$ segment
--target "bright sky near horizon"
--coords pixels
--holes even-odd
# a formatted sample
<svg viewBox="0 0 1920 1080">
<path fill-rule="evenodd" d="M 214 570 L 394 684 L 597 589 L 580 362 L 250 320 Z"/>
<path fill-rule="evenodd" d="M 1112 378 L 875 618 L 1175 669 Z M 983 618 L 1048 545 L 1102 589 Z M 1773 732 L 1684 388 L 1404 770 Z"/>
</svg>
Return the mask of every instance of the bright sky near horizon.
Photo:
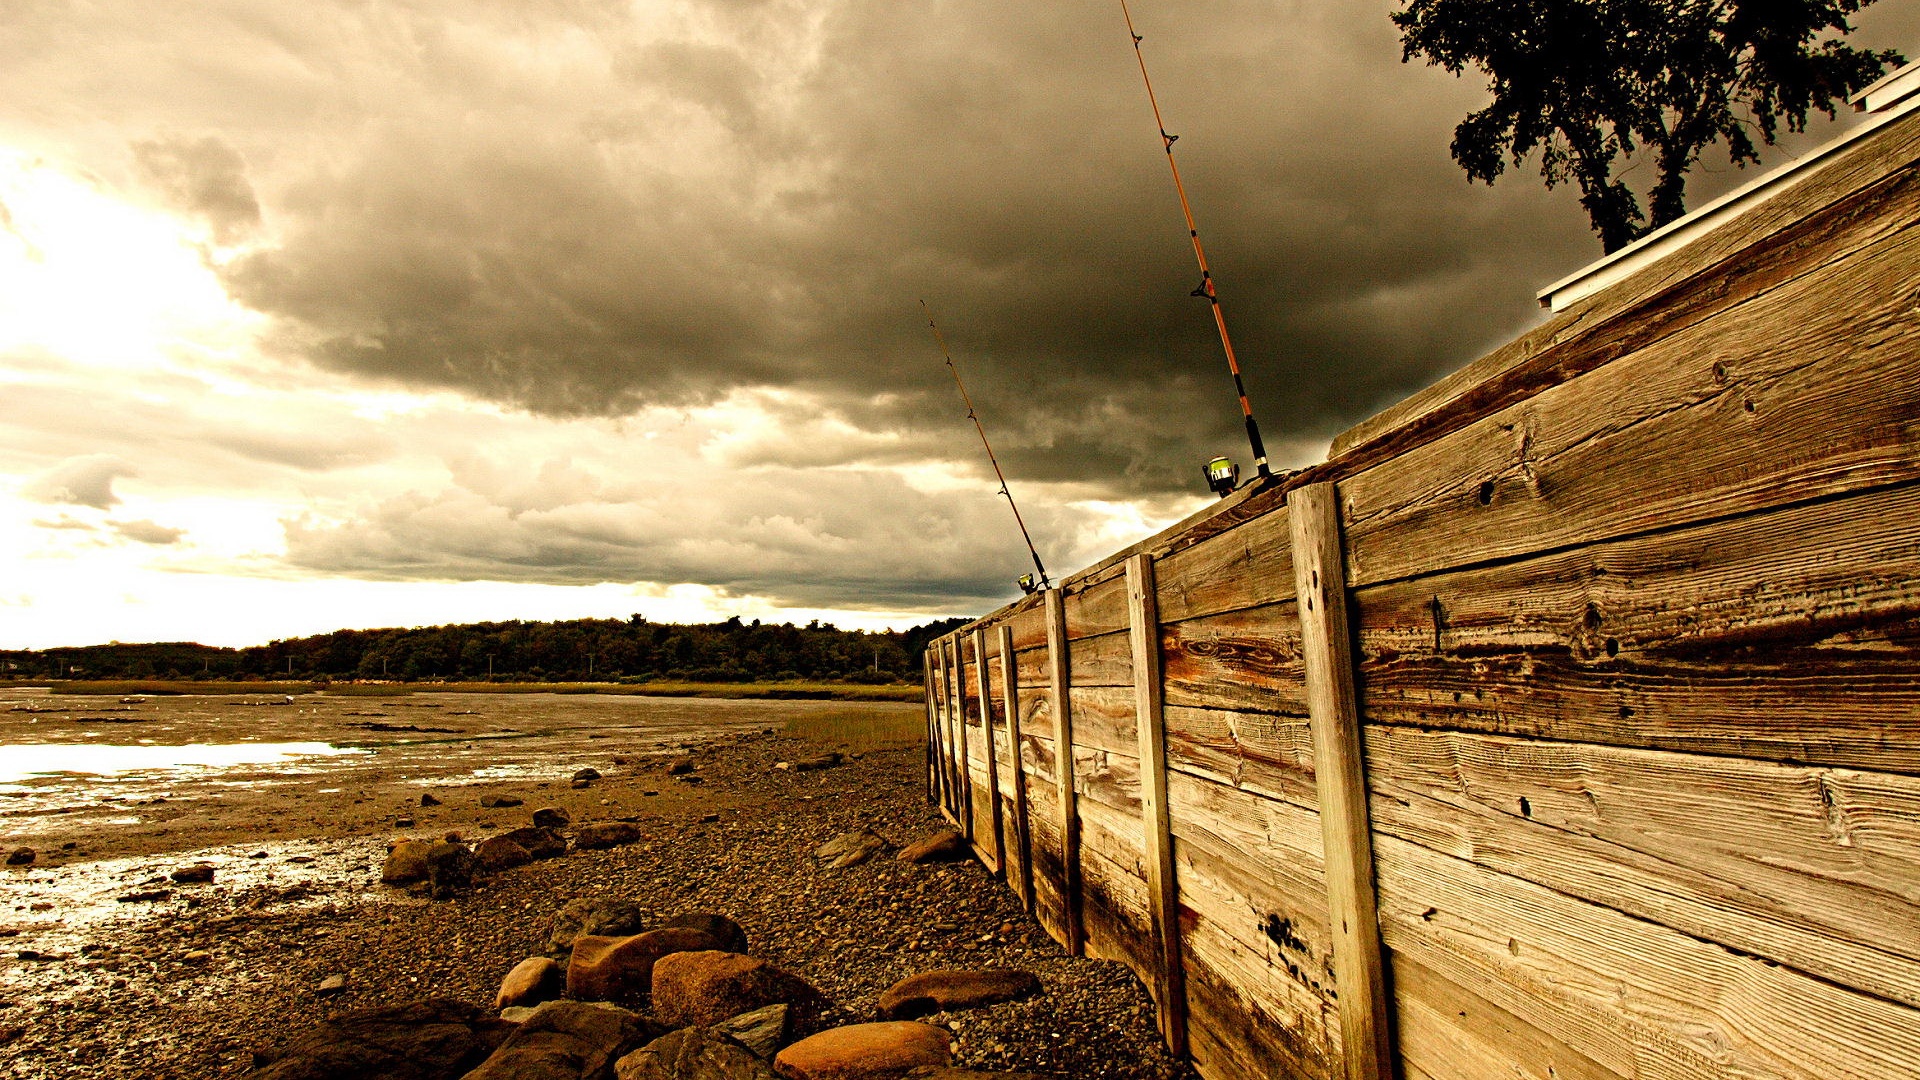
<svg viewBox="0 0 1920 1080">
<path fill-rule="evenodd" d="M 986 610 L 1009 597 L 1027 559 L 919 311 L 924 297 L 941 319 L 1050 570 L 1065 573 L 1202 504 L 1198 465 L 1217 451 L 1247 459 L 1212 323 L 1187 293 L 1197 277 L 1116 3 L 898 5 L 866 0 L 539 0 L 522 3 L 225 0 L 193 5 L 18 3 L 0 13 L 0 649 L 163 639 L 237 645 L 345 627 L 640 614 L 661 622 L 753 618 L 879 628 Z M 1310 463 L 1334 433 L 1531 324 L 1533 290 L 1599 254 L 1571 191 L 1544 192 L 1527 168 L 1490 187 L 1470 185 L 1446 155 L 1453 125 L 1485 97 L 1480 82 L 1401 62 L 1386 4 L 1222 1 L 1204 9 L 1144 2 L 1135 12 L 1275 463 Z M 1914 0 L 1885 0 L 1859 18 L 1858 44 L 1920 51 Z M 1746 176 L 1710 163 L 1695 201 Z M 1841 130 L 1819 118 L 1800 147 Z"/>
</svg>

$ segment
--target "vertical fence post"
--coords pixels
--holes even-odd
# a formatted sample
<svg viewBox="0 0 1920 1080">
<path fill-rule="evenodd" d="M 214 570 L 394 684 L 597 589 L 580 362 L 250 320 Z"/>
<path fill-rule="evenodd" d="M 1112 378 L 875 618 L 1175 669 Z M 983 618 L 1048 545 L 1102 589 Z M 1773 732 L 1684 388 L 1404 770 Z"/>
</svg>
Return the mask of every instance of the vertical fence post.
<svg viewBox="0 0 1920 1080">
<path fill-rule="evenodd" d="M 1388 1080 L 1393 1076 L 1391 1038 L 1374 880 L 1374 868 L 1336 487 L 1331 481 L 1301 487 L 1288 493 L 1296 584 L 1323 840 L 1345 1080 Z"/>
<path fill-rule="evenodd" d="M 1070 695 L 1069 643 L 1062 590 L 1055 588 L 1044 593 L 1049 665 L 1050 694 L 1055 726 L 1055 769 L 1059 807 L 1065 946 L 1070 955 L 1083 955 L 1085 941 L 1079 849 L 1079 826 L 1074 777 L 1073 731 Z"/>
<path fill-rule="evenodd" d="M 1161 651 L 1152 556 L 1142 552 L 1128 559 L 1127 570 L 1130 634 L 1143 809 L 1148 892 L 1159 953 L 1158 1003 L 1160 1031 L 1171 1052 L 1178 1058 L 1187 1053 L 1187 1020 L 1177 887 L 1173 857 L 1165 745 Z"/>
<path fill-rule="evenodd" d="M 1004 874 L 1005 850 L 1002 817 L 1002 802 L 998 774 L 998 758 L 992 705 L 986 629 L 976 628 L 972 635 L 976 666 L 975 670 L 976 688 L 979 698 L 983 733 L 985 738 L 984 757 L 987 779 L 987 806 L 993 870 Z"/>
<path fill-rule="evenodd" d="M 954 661 L 952 672 L 953 680 L 954 724 L 957 758 L 956 762 L 959 793 L 961 830 L 971 842 L 975 833 L 973 786 L 965 704 L 965 679 L 966 675 L 965 644 L 962 636 L 956 632 L 950 640 Z"/>
<path fill-rule="evenodd" d="M 1015 862 L 1020 870 L 1019 894 L 1024 909 L 1030 912 L 1034 907 L 1031 848 L 1028 821 L 1028 804 L 1017 668 L 1011 627 L 1004 623 L 998 629 L 998 647 L 1002 668 L 1002 693 L 1006 706 L 1009 741 L 1009 763 L 1012 771 Z"/>
<path fill-rule="evenodd" d="M 927 786 L 926 799 L 929 805 L 937 804 L 939 783 L 936 752 L 937 747 L 936 726 L 932 675 L 931 649 L 923 652 L 923 691 L 925 714 L 926 759 L 925 763 Z"/>
<path fill-rule="evenodd" d="M 943 815 L 958 826 L 957 808 L 952 765 L 952 749 L 950 733 L 951 713 L 951 700 L 948 691 L 948 665 L 944 641 L 937 640 L 932 643 L 934 674 L 934 689 L 938 754 L 937 766 L 940 776 L 941 797 L 940 806 Z"/>
</svg>

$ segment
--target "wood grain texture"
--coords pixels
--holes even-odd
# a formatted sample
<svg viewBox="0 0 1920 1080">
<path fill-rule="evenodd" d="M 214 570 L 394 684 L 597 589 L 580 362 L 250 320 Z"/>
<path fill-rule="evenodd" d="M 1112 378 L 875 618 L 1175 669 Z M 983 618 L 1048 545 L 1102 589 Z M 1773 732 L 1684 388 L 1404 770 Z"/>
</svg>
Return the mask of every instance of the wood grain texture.
<svg viewBox="0 0 1920 1080">
<path fill-rule="evenodd" d="M 1318 801 L 1310 723 L 1304 718 L 1225 710 L 1199 709 L 1168 705 L 1165 712 L 1170 766 L 1175 770 L 1317 811 Z"/>
<path fill-rule="evenodd" d="M 1888 1080 L 1920 1073 L 1920 1012 L 1888 1000 L 1860 994 L 1666 928 L 1383 835 L 1376 848 L 1382 930 L 1391 950 L 1447 977 L 1607 1070 L 1638 1080 L 1717 1080 L 1736 1077 L 1776 1080 Z"/>
<path fill-rule="evenodd" d="M 1395 993 L 1396 1027 L 1401 1064 L 1407 1078 L 1427 1076 L 1439 1080 L 1464 1080 L 1481 1077 L 1510 1077 L 1519 1080 L 1630 1080 L 1547 1031 L 1486 1000 L 1437 971 L 1396 952 L 1389 957 Z"/>
<path fill-rule="evenodd" d="M 998 629 L 998 656 L 1003 698 L 1008 704 L 1005 710 L 1008 754 L 1011 813 L 1011 841 L 1004 849 L 1012 854 L 1013 874 L 1008 879 L 1015 887 L 1025 910 L 1030 912 L 1035 908 L 1029 819 L 1028 780 L 1024 738 L 1022 732 L 1022 693 L 1017 683 L 1012 629 L 1003 623 Z"/>
<path fill-rule="evenodd" d="M 1920 1006 L 1920 778 L 1837 769 L 1792 767 L 1727 758 L 1373 726 L 1366 733 L 1375 828 L 1415 843 L 1851 987 Z"/>
<path fill-rule="evenodd" d="M 974 812 L 975 798 L 967 736 L 965 688 L 967 680 L 961 661 L 961 637 L 956 633 L 948 642 L 952 732 L 955 749 L 955 764 L 959 798 L 957 814 L 960 820 L 960 828 L 970 841 L 974 840 Z"/>
<path fill-rule="evenodd" d="M 1137 756 L 1136 704 L 1132 687 L 1087 687 L 1075 686 L 1068 689 L 1076 746 L 1096 748 L 1114 753 Z"/>
<path fill-rule="evenodd" d="M 1355 595 L 1368 719 L 1386 722 L 1920 773 L 1920 529 L 1920 487 L 1903 487 L 1588 547 L 1512 564 L 1446 574 L 1362 590 Z"/>
<path fill-rule="evenodd" d="M 1283 506 L 1161 557 L 1156 563 L 1161 622 L 1176 623 L 1190 619 L 1290 601 L 1294 595 L 1288 516 Z"/>
<path fill-rule="evenodd" d="M 1056 588 L 1044 593 L 1044 608 L 1048 641 L 1050 690 L 1048 701 L 1053 713 L 1057 805 L 1059 810 L 1059 855 L 1062 879 L 1060 884 L 1065 910 L 1065 946 L 1070 955 L 1083 955 L 1085 938 L 1082 916 L 1082 891 L 1079 875 L 1079 828 L 1073 767 L 1075 740 L 1070 694 L 1070 651 L 1062 593 Z"/>
<path fill-rule="evenodd" d="M 1326 851 L 1326 874 L 1340 1006 L 1343 1074 L 1348 1080 L 1391 1080 L 1393 1048 L 1383 958 L 1376 921 L 1368 808 L 1337 496 L 1333 483 L 1298 488 L 1289 495 L 1299 624 L 1314 752 L 1319 811 Z"/>
<path fill-rule="evenodd" d="M 1196 618 L 1160 627 L 1166 701 L 1171 705 L 1270 712 L 1296 716 L 1306 716 L 1305 676 L 1294 604 L 1288 602 Z"/>
<path fill-rule="evenodd" d="M 1128 633 L 1123 629 L 1090 637 L 1082 637 L 1071 640 L 1072 659 L 1071 668 L 1072 686 L 1102 686 L 1132 688 L 1133 680 Z"/>
<path fill-rule="evenodd" d="M 1920 320 L 1912 316 L 1912 288 L 1889 288 L 1889 268 L 1920 265 L 1920 229 L 1906 228 L 1852 253 L 1815 276 L 1798 279 L 1531 398 L 1345 481 L 1351 585 L 1359 586 L 1699 521 L 1920 478 L 1920 417 L 1913 388 L 1920 383 Z"/>
<path fill-rule="evenodd" d="M 1158 951 L 1154 982 L 1161 1036 L 1174 1056 L 1185 1056 L 1188 1043 L 1186 1000 L 1183 978 L 1178 894 L 1168 802 L 1168 779 L 1159 624 L 1153 559 L 1143 552 L 1129 560 L 1126 573 L 1139 763 L 1141 772 L 1142 826 L 1148 897 Z"/>
<path fill-rule="evenodd" d="M 1116 576 L 1083 586 L 1062 589 L 1069 640 L 1112 633 L 1124 634 L 1127 629 L 1127 599 L 1124 577 Z"/>
</svg>

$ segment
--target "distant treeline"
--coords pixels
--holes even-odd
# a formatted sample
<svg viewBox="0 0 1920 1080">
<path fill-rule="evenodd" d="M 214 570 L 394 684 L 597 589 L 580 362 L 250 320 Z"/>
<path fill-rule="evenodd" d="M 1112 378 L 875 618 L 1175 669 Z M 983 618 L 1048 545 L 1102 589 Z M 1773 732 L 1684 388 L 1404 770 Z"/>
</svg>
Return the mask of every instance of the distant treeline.
<svg viewBox="0 0 1920 1080">
<path fill-rule="evenodd" d="M 0 651 L 0 676 L 18 678 L 102 679 L 186 678 L 191 679 L 465 680 L 642 682 L 653 679 L 723 682 L 808 680 L 882 683 L 917 680 L 926 644 L 967 620 L 952 617 L 900 632 L 847 631 L 816 621 L 803 626 L 731 620 L 703 625 L 657 624 L 636 615 L 628 619 L 586 619 L 558 622 L 495 622 L 408 629 L 345 630 L 236 650 L 190 643 L 112 644 L 31 651 Z"/>
</svg>

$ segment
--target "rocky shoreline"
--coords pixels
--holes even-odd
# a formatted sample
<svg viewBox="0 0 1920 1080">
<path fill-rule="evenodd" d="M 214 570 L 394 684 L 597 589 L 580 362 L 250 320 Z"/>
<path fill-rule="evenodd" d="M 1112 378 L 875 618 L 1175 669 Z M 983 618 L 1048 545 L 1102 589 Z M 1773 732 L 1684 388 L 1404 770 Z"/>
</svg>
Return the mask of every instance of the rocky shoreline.
<svg viewBox="0 0 1920 1080">
<path fill-rule="evenodd" d="M 479 863 L 491 837 L 369 837 L 329 851 L 360 882 L 231 886 L 216 880 L 169 882 L 150 917 L 122 931 L 42 950 L 31 928 L 1 927 L 12 961 L 0 990 L 0 1070 L 24 1080 L 84 1075 L 116 1077 L 243 1076 L 276 1058 L 327 1018 L 441 999 L 491 1019 L 509 973 L 534 956 L 563 961 L 552 937 L 562 910 L 626 905 L 632 921 L 600 930 L 658 929 L 681 916 L 717 916 L 739 929 L 749 955 L 809 988 L 791 1004 L 785 1040 L 906 1015 L 939 1031 L 953 1063 L 966 1068 L 1120 1078 L 1188 1076 L 1160 1047 L 1149 998 L 1130 972 L 1115 963 L 1067 956 L 1019 907 L 1014 894 L 973 860 L 917 862 L 896 858 L 899 849 L 943 826 L 924 798 L 924 765 L 919 746 L 882 746 L 824 765 L 826 749 L 775 733 L 714 740 L 675 758 L 603 764 L 567 786 L 575 800 L 567 821 L 541 818 L 573 841 L 562 856 L 539 859 L 521 842 L 493 843 L 491 870 Z M 1024 971 L 1038 984 L 974 1007 L 896 989 L 902 981 L 931 971 Z M 389 841 L 418 840 L 445 865 L 433 881 L 372 886 L 389 862 Z M 541 800 L 530 790 L 520 807 L 492 807 L 497 836 L 533 825 Z M 693 957 L 739 947 L 710 923 L 688 930 Z M 647 995 L 631 980 L 606 996 L 650 1024 Z M 646 792 L 668 790 L 673 798 L 646 799 L 648 811 L 595 821 L 592 806 L 623 810 Z M 543 1006 L 545 1026 L 573 1024 L 576 1007 Z M 699 1057 L 685 1035 L 676 1052 Z M 636 933 L 588 935 L 618 942 Z"/>
</svg>

